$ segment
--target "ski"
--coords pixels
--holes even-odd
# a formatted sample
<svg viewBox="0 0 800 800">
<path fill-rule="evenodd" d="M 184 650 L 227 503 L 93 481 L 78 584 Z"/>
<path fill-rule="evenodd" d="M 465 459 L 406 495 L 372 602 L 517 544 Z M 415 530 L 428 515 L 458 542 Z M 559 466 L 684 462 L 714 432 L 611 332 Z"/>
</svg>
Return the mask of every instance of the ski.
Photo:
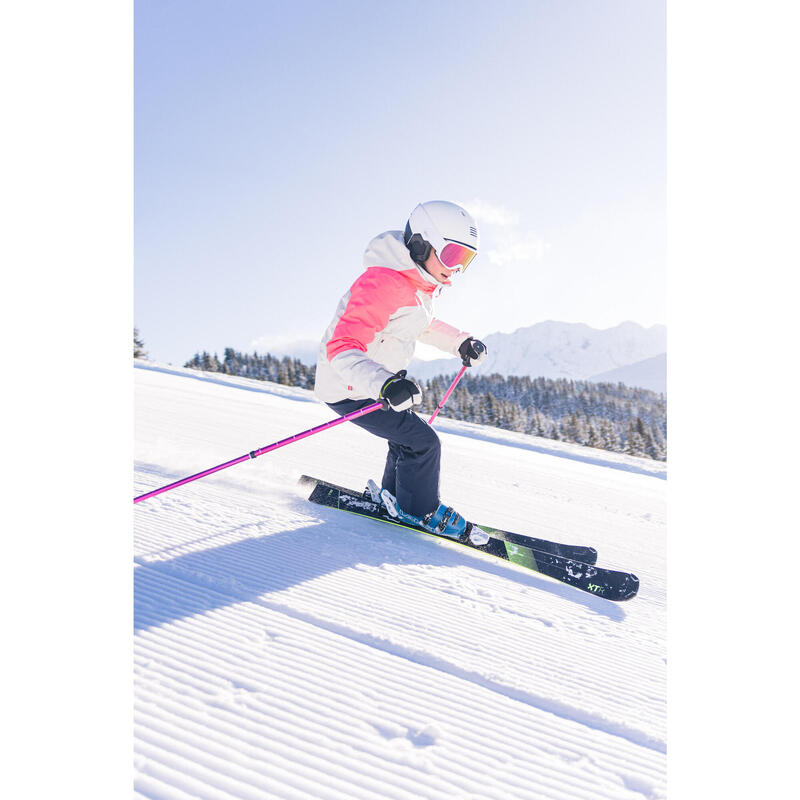
<svg viewBox="0 0 800 800">
<path fill-rule="evenodd" d="M 361 493 L 307 476 L 301 476 L 300 484 L 311 490 L 308 498 L 311 502 L 404 527 L 469 547 L 543 574 L 591 594 L 615 601 L 632 599 L 638 593 L 639 579 L 631 573 L 602 568 L 573 557 L 565 556 L 499 537 L 510 533 L 487 526 L 478 526 L 491 537 L 485 545 L 475 545 L 469 539 L 468 533 L 458 540 L 428 532 L 423 529 L 391 517 L 383 506 Z M 574 547 L 543 540 L 534 540 L 562 548 Z M 579 548 L 595 552 L 592 548 Z"/>
<path fill-rule="evenodd" d="M 577 545 L 570 545 L 512 532 L 478 523 L 474 523 L 476 527 L 482 529 L 492 537 L 513 544 L 521 545 L 525 547 L 592 565 L 596 564 L 597 558 L 597 550 L 592 547 Z M 347 488 L 329 482 L 303 475 L 300 479 L 300 484 L 311 488 L 319 484 L 338 490 L 352 496 L 356 496 L 371 499 L 366 493 L 359 493 Z M 384 513 L 380 518 L 416 529 L 415 525 L 407 525 Z"/>
</svg>

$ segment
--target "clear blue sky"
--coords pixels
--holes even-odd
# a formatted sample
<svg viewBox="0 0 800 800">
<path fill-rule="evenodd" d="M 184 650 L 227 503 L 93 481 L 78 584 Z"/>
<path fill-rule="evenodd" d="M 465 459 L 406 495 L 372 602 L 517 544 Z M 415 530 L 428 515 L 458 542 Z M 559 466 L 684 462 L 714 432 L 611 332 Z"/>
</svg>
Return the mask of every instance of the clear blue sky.
<svg viewBox="0 0 800 800">
<path fill-rule="evenodd" d="M 136 0 L 135 11 L 135 320 L 152 359 L 182 363 L 198 350 L 266 349 L 280 338 L 319 339 L 341 295 L 360 272 L 366 242 L 384 230 L 401 228 L 414 204 L 428 199 L 452 199 L 472 209 L 481 225 L 482 251 L 467 273 L 438 302 L 438 316 L 480 336 L 554 319 L 607 327 L 629 319 L 645 325 L 665 322 L 666 75 L 664 2 L 652 0 L 473 1 L 255 0 L 232 2 Z"/>
</svg>

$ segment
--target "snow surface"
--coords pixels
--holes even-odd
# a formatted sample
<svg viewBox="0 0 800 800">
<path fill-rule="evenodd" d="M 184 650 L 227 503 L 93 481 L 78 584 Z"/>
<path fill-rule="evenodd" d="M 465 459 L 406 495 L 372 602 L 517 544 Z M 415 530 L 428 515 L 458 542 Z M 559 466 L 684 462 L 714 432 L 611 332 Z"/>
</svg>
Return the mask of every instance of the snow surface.
<svg viewBox="0 0 800 800">
<path fill-rule="evenodd" d="M 135 791 L 139 798 L 665 798 L 666 794 L 665 465 L 439 418 L 436 424 L 443 442 L 442 497 L 469 518 L 539 536 L 598 547 L 600 565 L 634 570 L 642 582 L 638 598 L 618 605 L 456 545 L 307 503 L 295 483 L 304 472 L 357 488 L 381 473 L 385 444 L 348 423 L 135 505 Z M 135 496 L 332 419 L 332 413 L 305 390 L 136 362 Z"/>
</svg>

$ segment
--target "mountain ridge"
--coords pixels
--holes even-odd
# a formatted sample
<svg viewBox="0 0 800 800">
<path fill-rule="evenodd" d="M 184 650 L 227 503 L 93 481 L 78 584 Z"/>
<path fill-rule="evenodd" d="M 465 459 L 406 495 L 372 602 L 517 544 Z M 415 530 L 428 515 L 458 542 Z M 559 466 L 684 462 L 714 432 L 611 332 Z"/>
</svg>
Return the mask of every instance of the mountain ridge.
<svg viewBox="0 0 800 800">
<path fill-rule="evenodd" d="M 646 327 L 632 321 L 625 321 L 613 327 L 601 329 L 594 328 L 585 323 L 572 323 L 547 320 L 528 326 L 523 326 L 510 333 L 494 332 L 482 338 L 488 348 L 488 356 L 478 369 L 485 374 L 497 373 L 507 376 L 523 376 L 618 382 L 664 392 L 666 384 L 666 326 L 659 324 Z M 408 368 L 409 375 L 422 380 L 438 375 L 455 373 L 461 366 L 460 358 L 446 357 L 430 360 L 414 358 Z M 318 344 L 307 339 L 277 344 L 267 349 L 274 355 L 296 357 L 309 366 L 315 363 Z"/>
<path fill-rule="evenodd" d="M 567 323 L 549 320 L 517 329 L 511 333 L 493 333 L 483 339 L 488 349 L 488 356 L 479 368 L 482 372 L 509 375 L 584 380 L 666 354 L 666 325 L 654 325 L 647 328 L 635 322 L 627 321 L 608 329 L 595 329 L 584 323 Z M 412 360 L 408 373 L 422 379 L 458 371 L 461 361 L 456 358 L 444 358 L 431 361 Z M 636 372 L 631 370 L 630 377 L 636 377 Z"/>
</svg>

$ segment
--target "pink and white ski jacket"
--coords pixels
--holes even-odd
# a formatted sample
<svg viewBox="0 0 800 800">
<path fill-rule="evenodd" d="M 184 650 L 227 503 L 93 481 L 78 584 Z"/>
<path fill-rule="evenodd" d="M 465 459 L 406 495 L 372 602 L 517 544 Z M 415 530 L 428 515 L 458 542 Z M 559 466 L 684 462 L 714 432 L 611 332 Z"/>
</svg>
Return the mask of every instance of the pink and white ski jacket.
<svg viewBox="0 0 800 800">
<path fill-rule="evenodd" d="M 367 247 L 364 257 L 365 271 L 342 298 L 322 340 L 317 362 L 315 395 L 327 404 L 351 398 L 355 400 L 377 398 L 384 383 L 399 370 L 406 369 L 413 356 L 417 340 L 432 345 L 451 355 L 458 356 L 458 346 L 471 335 L 433 318 L 433 298 L 439 285 L 433 277 L 413 262 L 403 240 L 402 231 L 388 231 L 374 238 Z"/>
</svg>

